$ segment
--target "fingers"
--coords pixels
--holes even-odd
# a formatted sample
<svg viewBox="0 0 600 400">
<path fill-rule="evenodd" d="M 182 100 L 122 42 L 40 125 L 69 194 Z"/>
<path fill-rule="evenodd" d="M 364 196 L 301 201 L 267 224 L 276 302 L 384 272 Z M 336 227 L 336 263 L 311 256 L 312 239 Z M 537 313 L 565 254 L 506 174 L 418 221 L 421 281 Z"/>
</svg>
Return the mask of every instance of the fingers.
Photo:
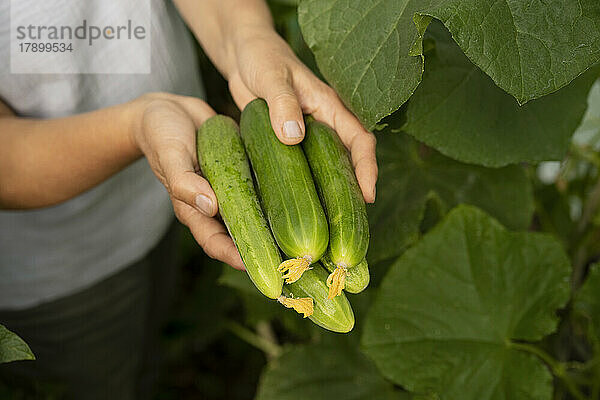
<svg viewBox="0 0 600 400">
<path fill-rule="evenodd" d="M 193 207 L 198 211 L 208 217 L 214 216 L 218 210 L 218 205 L 216 197 L 209 183 L 195 172 L 192 157 L 184 151 L 168 150 L 159 155 L 161 167 L 164 175 L 166 187 L 172 197 Z"/>
<path fill-rule="evenodd" d="M 213 218 L 208 217 L 198 212 L 193 208 L 182 202 L 174 199 L 173 202 L 176 213 L 181 222 L 187 226 L 195 239 L 209 257 L 226 263 L 236 269 L 241 270 L 245 270 L 242 260 L 232 240 L 224 226 L 220 222 Z"/>
<path fill-rule="evenodd" d="M 144 153 L 153 169 L 172 197 L 193 207 L 205 215 L 212 216 L 216 214 L 218 210 L 216 197 L 208 182 L 196 173 L 196 130 L 204 121 L 216 113 L 205 102 L 197 98 L 181 96 L 165 93 L 150 94 L 151 102 L 147 105 L 142 126 L 144 131 L 143 142 Z"/>
<path fill-rule="evenodd" d="M 265 99 L 268 105 L 272 127 L 280 141 L 285 144 L 291 145 L 300 143 L 303 140 L 305 129 L 302 110 L 300 103 L 293 87 L 290 72 L 284 69 L 284 72 L 266 77 L 260 86 L 259 96 Z"/>
<path fill-rule="evenodd" d="M 233 99 L 236 104 L 240 110 L 243 110 L 249 102 L 256 98 L 256 97 L 246 86 L 238 74 L 234 74 L 236 75 L 231 76 L 228 82 L 229 89 Z"/>
<path fill-rule="evenodd" d="M 195 139 L 197 128 L 207 119 L 216 113 L 205 102 L 196 98 L 165 94 L 155 94 L 152 103 L 148 106 L 143 126 L 146 133 L 146 155 L 155 172 L 169 191 L 176 214 L 183 224 L 188 226 L 195 238 L 209 256 L 227 263 L 238 269 L 244 269 L 241 258 L 232 240 L 223 226 L 213 217 L 218 211 L 217 199 L 208 182 L 196 173 Z"/>
<path fill-rule="evenodd" d="M 364 198 L 367 203 L 374 203 L 376 196 L 376 184 L 378 173 L 378 168 L 376 158 L 376 141 L 375 136 L 371 133 L 367 132 L 357 134 L 353 137 L 350 148 L 355 173 Z"/>
<path fill-rule="evenodd" d="M 290 145 L 297 144 L 303 140 L 305 127 L 300 106 L 292 88 L 282 86 L 269 95 L 265 99 L 269 107 L 269 112 L 273 128 L 277 136 L 282 143 Z"/>
<path fill-rule="evenodd" d="M 260 96 L 266 99 L 269 106 L 272 127 L 280 141 L 285 144 L 291 145 L 300 143 L 304 137 L 305 130 L 301 107 L 292 87 L 284 78 L 276 82 L 271 83 Z M 248 89 L 237 73 L 229 79 L 229 88 L 233 98 L 240 109 L 243 110 L 248 103 L 257 97 Z"/>
</svg>

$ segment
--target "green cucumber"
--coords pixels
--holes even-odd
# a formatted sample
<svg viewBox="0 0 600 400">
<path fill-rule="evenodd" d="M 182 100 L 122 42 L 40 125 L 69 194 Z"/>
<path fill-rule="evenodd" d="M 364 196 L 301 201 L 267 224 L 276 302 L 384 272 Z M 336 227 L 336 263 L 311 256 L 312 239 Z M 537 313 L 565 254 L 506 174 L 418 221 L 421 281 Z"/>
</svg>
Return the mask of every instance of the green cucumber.
<svg viewBox="0 0 600 400">
<path fill-rule="evenodd" d="M 278 298 L 282 292 L 283 280 L 277 268 L 281 262 L 281 256 L 262 212 L 254 186 L 251 172 L 240 136 L 237 124 L 229 117 L 217 115 L 207 120 L 200 128 L 197 135 L 197 151 L 199 164 L 202 172 L 211 185 L 216 195 L 220 213 L 241 256 L 249 276 L 256 287 L 266 296 L 273 299 Z"/>
<path fill-rule="evenodd" d="M 366 289 L 370 282 L 370 277 L 368 265 L 366 259 L 364 259 L 353 268 L 348 269 L 346 276 L 344 290 L 349 293 L 356 294 L 361 292 Z M 320 261 L 324 268 L 331 273 L 335 272 L 336 266 L 331 260 L 329 253 L 326 253 Z"/>
<path fill-rule="evenodd" d="M 289 298 L 297 299 L 302 298 L 311 298 L 314 304 L 312 314 L 308 316 L 314 323 L 330 331 L 341 333 L 347 333 L 353 329 L 355 321 L 353 312 L 349 302 L 344 294 L 328 300 L 328 288 L 326 284 L 327 273 L 319 263 L 315 263 L 312 269 L 305 271 L 301 278 L 296 282 L 284 286 L 283 293 Z M 285 302 L 285 297 L 278 300 L 283 304 L 289 307 Z"/>
<path fill-rule="evenodd" d="M 261 202 L 276 241 L 279 246 L 286 255 L 295 259 L 286 261 L 280 265 L 280 272 L 288 271 L 284 276 L 287 283 L 295 282 L 308 269 L 310 264 L 319 260 L 327 249 L 329 238 L 327 220 L 313 181 L 310 169 L 301 147 L 297 145 L 289 146 L 280 142 L 273 131 L 270 121 L 268 106 L 264 100 L 256 99 L 248 104 L 242 112 L 240 125 L 242 140 L 254 171 Z"/>
<path fill-rule="evenodd" d="M 308 117 L 306 121 L 306 135 L 302 145 L 307 158 L 329 222 L 329 244 L 331 260 L 337 267 L 328 280 L 332 283 L 330 295 L 332 297 L 340 293 L 344 287 L 344 281 L 347 270 L 356 266 L 366 257 L 369 241 L 369 229 L 365 203 L 346 149 L 335 131 L 325 124 Z"/>
</svg>

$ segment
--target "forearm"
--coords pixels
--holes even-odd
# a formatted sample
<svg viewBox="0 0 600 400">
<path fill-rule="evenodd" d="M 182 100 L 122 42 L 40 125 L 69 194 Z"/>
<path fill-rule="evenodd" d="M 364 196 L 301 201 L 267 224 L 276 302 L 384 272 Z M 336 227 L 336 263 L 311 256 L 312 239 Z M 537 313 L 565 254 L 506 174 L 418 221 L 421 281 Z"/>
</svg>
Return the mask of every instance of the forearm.
<svg viewBox="0 0 600 400">
<path fill-rule="evenodd" d="M 73 197 L 95 186 L 123 168 L 140 156 L 140 152 L 131 138 L 130 132 L 136 120 L 135 114 L 139 112 L 136 101 L 80 115 L 56 119 L 26 119 L 8 115 L 0 116 L 0 198 L 0 208 L 17 209 L 34 208 L 52 205 Z"/>
<path fill-rule="evenodd" d="M 207 54 L 226 79 L 236 62 L 235 55 L 235 48 L 240 45 L 240 41 L 247 40 L 254 35 L 262 34 L 266 31 L 273 31 L 273 22 L 268 6 L 264 0 L 174 0 L 175 3 L 184 19 Z"/>
</svg>

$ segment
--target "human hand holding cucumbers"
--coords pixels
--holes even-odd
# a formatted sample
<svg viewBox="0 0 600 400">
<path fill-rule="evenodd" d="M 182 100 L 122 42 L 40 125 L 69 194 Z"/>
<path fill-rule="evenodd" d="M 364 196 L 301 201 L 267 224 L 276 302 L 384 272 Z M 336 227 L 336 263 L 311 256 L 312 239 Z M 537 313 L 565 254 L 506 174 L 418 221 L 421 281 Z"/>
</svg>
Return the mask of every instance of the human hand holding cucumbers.
<svg viewBox="0 0 600 400">
<path fill-rule="evenodd" d="M 368 270 L 363 262 L 368 242 L 368 226 L 364 202 L 374 202 L 377 173 L 374 138 L 343 105 L 333 90 L 316 78 L 295 56 L 288 46 L 274 31 L 268 9 L 263 0 L 176 0 L 177 6 L 214 63 L 228 80 L 234 99 L 247 115 L 244 147 L 250 145 L 255 171 L 262 161 L 285 174 L 270 180 L 270 171 L 263 175 L 263 181 L 278 187 L 268 193 L 270 207 L 264 207 L 278 243 L 273 242 L 269 229 L 248 229 L 249 222 L 266 225 L 257 205 L 256 194 L 240 197 L 233 204 L 230 223 L 236 214 L 243 199 L 249 200 L 247 210 L 254 210 L 254 218 L 241 218 L 237 231 L 251 245 L 236 248 L 227 230 L 215 216 L 219 211 L 227 222 L 227 208 L 220 204 L 227 195 L 217 199 L 214 189 L 201 175 L 196 150 L 196 131 L 216 114 L 205 102 L 197 98 L 161 93 L 147 94 L 126 103 L 77 114 L 54 118 L 28 118 L 17 116 L 0 101 L 0 130 L 3 142 L 0 152 L 0 209 L 29 209 L 56 205 L 95 187 L 144 155 L 153 171 L 168 190 L 177 216 L 188 227 L 207 254 L 239 269 L 257 266 L 272 269 L 268 277 L 260 267 L 252 278 L 267 284 L 261 286 L 263 293 L 338 331 L 349 331 L 354 320 L 342 291 L 361 291 L 368 283 Z M 244 149 L 223 154 L 225 133 L 219 129 L 213 149 L 224 157 L 236 154 L 245 159 Z M 323 199 L 329 220 L 325 220 L 314 184 L 331 190 Z M 339 318 L 325 312 L 320 301 L 327 298 L 338 305 Z M 238 174 L 239 192 L 249 194 L 250 179 Z M 310 114 L 338 132 L 307 119 L 305 124 L 302 114 Z M 329 277 L 319 262 L 324 256 L 330 256 Z M 216 170 L 240 162 L 239 158 L 221 162 Z M 230 137 L 240 139 L 232 120 Z M 318 166 L 313 180 L 304 152 L 312 168 Z M 278 214 L 295 216 L 285 223 Z M 279 247 L 286 253 L 286 260 L 280 260 Z M 317 299 L 312 313 L 312 303 L 307 299 Z M 248 254 L 254 257 L 255 263 L 248 262 Z M 277 201 L 277 193 L 288 193 Z M 350 161 L 344 147 L 351 151 Z M 262 247 L 256 244 L 262 235 Z"/>
<path fill-rule="evenodd" d="M 375 154 L 376 141 L 373 134 L 365 130 L 357 118 L 346 108 L 333 89 L 318 78 L 298 59 L 286 43 L 272 30 L 262 31 L 248 33 L 250 40 L 239 44 L 236 50 L 237 62 L 229 76 L 229 85 L 231 94 L 241 110 L 256 97 L 265 99 L 269 107 L 272 127 L 281 142 L 287 144 L 298 144 L 303 140 L 306 129 L 304 123 L 303 114 L 308 114 L 332 127 L 338 134 L 344 145 L 350 151 L 356 175 L 365 201 L 372 204 L 375 200 L 375 185 L 377 178 L 377 166 Z"/>
<path fill-rule="evenodd" d="M 11 109 L 0 101 L 0 129 L 3 141 L 0 156 L 0 209 L 26 209 L 52 206 L 72 198 L 98 185 L 140 157 L 145 156 L 156 174 L 169 191 L 178 217 L 192 232 L 207 254 L 240 269 L 244 268 L 239 255 L 224 226 L 214 218 L 218 210 L 217 200 L 211 186 L 199 175 L 195 149 L 195 130 L 215 112 L 200 99 L 163 93 L 146 94 L 129 102 L 80 114 L 56 118 L 24 118 L 14 115 Z M 310 114 L 334 128 L 346 147 L 350 150 L 360 189 L 366 202 L 374 202 L 377 167 L 375 156 L 375 139 L 343 105 L 333 90 L 318 79 L 299 61 L 288 46 L 274 31 L 269 11 L 263 0 L 176 0 L 181 13 L 211 59 L 227 79 L 235 101 L 242 108 L 254 98 L 261 97 L 267 100 L 273 132 L 284 144 L 298 144 L 306 133 L 302 114 Z"/>
<path fill-rule="evenodd" d="M 270 119 L 274 132 L 282 143 L 292 145 L 300 143 L 303 139 L 306 131 L 303 114 L 308 114 L 334 128 L 344 145 L 349 151 L 360 189 L 365 202 L 372 203 L 375 199 L 375 185 L 377 178 L 377 166 L 375 152 L 376 141 L 373 134 L 365 130 L 359 121 L 343 104 L 333 89 L 317 78 L 296 56 L 284 40 L 275 32 L 269 11 L 263 0 L 208 0 L 201 2 L 189 0 L 177 0 L 176 4 L 181 14 L 213 62 L 228 81 L 231 94 L 241 110 L 256 97 L 264 98 L 269 106 Z M 216 196 L 201 176 L 193 180 L 189 176 L 176 181 L 182 193 L 187 191 L 187 201 L 174 201 L 178 216 L 192 231 L 208 255 L 241 269 L 242 263 L 231 239 L 225 235 L 225 228 L 214 220 L 207 220 L 216 213 Z M 207 197 L 213 202 L 208 213 L 199 212 L 194 200 L 198 195 Z M 189 173 L 190 161 L 185 168 L 180 160 L 178 167 L 181 175 Z M 193 158 L 194 165 L 197 169 L 197 161 Z"/>
<path fill-rule="evenodd" d="M 245 267 L 227 230 L 215 217 L 219 208 L 213 188 L 200 174 L 196 152 L 196 130 L 215 114 L 207 104 L 199 99 L 163 93 L 152 93 L 124 103 L 81 113 L 51 118 L 29 118 L 18 115 L 0 100 L 0 130 L 3 144 L 0 150 L 0 209 L 30 209 L 54 206 L 97 186 L 144 155 L 156 175 L 169 191 L 178 218 L 187 225 L 207 254 L 240 269 Z M 242 109 L 259 97 L 266 99 L 260 118 L 265 142 L 282 153 L 294 152 L 297 160 L 304 157 L 299 146 L 286 146 L 300 143 L 313 122 L 304 123 L 303 114 L 311 114 L 336 130 L 325 147 L 337 153 L 332 162 L 323 162 L 325 180 L 333 170 L 344 169 L 344 178 L 359 178 L 352 185 L 352 200 L 334 193 L 325 206 L 340 212 L 346 220 L 348 204 L 354 207 L 356 217 L 364 214 L 364 202 L 374 202 L 377 171 L 375 156 L 375 139 L 343 105 L 333 90 L 318 79 L 298 60 L 284 41 L 275 32 L 265 0 L 175 0 L 177 7 L 211 59 L 227 79 L 235 101 Z M 354 246 L 331 228 L 333 239 L 327 242 L 327 228 L 318 231 L 319 242 L 313 246 L 289 247 L 286 256 L 295 258 L 285 265 L 287 273 L 273 276 L 293 284 L 309 266 L 321 258 L 329 244 L 332 255 L 330 296 L 336 297 L 341 290 L 362 290 L 369 275 L 357 268 L 361 254 L 366 251 L 363 241 Z M 312 181 L 306 165 L 296 182 Z M 288 157 L 286 164 L 291 173 L 300 169 L 294 159 Z M 317 152 L 322 146 L 303 141 L 302 146 Z M 352 259 L 345 259 L 344 248 L 352 249 Z M 346 159 L 343 168 L 334 159 L 341 157 Z M 304 286 L 297 291 L 308 292 L 315 287 Z M 294 202 L 283 200 L 279 205 L 286 207 Z M 368 229 L 362 229 L 362 233 L 368 244 Z M 343 285 L 346 275 L 353 285 Z M 350 150 L 351 162 L 347 156 L 344 146 Z M 297 226 L 293 222 L 280 231 Z M 306 217 L 306 213 L 298 212 L 298 218 Z M 324 275 L 313 270 L 308 275 Z M 322 160 L 327 156 L 317 154 L 316 158 Z M 348 185 L 329 185 L 348 189 Z M 318 205 L 317 195 L 310 198 Z M 327 290 L 322 284 L 319 290 Z"/>
</svg>

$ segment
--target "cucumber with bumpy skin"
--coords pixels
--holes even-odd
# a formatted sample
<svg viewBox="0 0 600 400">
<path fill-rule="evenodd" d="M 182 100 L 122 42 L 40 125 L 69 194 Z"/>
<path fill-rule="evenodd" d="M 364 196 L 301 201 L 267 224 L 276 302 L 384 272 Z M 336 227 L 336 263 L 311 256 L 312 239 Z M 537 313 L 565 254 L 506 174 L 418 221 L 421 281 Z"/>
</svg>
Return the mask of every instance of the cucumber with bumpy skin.
<svg viewBox="0 0 600 400">
<path fill-rule="evenodd" d="M 328 279 L 330 286 L 329 298 L 340 294 L 345 285 L 346 276 L 349 270 L 355 267 L 365 258 L 369 242 L 369 229 L 365 203 L 346 149 L 335 131 L 325 124 L 317 121 L 310 117 L 306 118 L 306 135 L 302 145 L 307 158 L 318 190 L 323 203 L 329 224 L 329 253 L 332 261 L 336 267 Z"/>
<path fill-rule="evenodd" d="M 368 265 L 366 259 L 364 259 L 354 267 L 347 270 L 347 274 L 346 274 L 344 290 L 349 293 L 356 294 L 361 292 L 366 289 L 370 282 L 370 277 Z M 333 273 L 337 266 L 332 262 L 328 253 L 326 253 L 320 261 L 323 266 L 329 273 Z"/>
<path fill-rule="evenodd" d="M 250 169 L 236 123 L 229 117 L 218 115 L 207 120 L 200 128 L 197 135 L 197 151 L 199 164 L 203 174 L 211 185 L 217 197 L 220 213 L 241 256 L 247 271 L 254 285 L 266 296 L 275 300 L 282 294 L 283 279 L 277 269 L 281 261 L 281 256 L 262 212 L 254 186 Z"/>
<path fill-rule="evenodd" d="M 308 270 L 311 263 L 318 261 L 326 250 L 329 241 L 328 224 L 313 181 L 310 169 L 301 147 L 297 145 L 289 146 L 280 142 L 273 131 L 266 102 L 260 98 L 248 103 L 242 113 L 240 125 L 242 139 L 255 174 L 259 194 L 262 205 L 277 243 L 286 255 L 295 258 L 283 262 L 280 267 L 280 271 L 285 273 L 284 278 L 287 284 L 299 279 L 304 271 Z"/>
<path fill-rule="evenodd" d="M 280 297 L 279 300 L 284 306 L 292 308 L 308 317 L 316 324 L 331 331 L 341 333 L 347 333 L 353 329 L 355 321 L 353 311 L 344 293 L 332 299 L 328 299 L 328 288 L 325 282 L 327 278 L 327 273 L 319 263 L 315 263 L 312 269 L 305 271 L 301 278 L 294 283 L 284 286 L 283 291 L 285 295 Z M 287 301 L 291 299 L 297 302 L 288 305 Z M 299 307 L 297 306 L 300 301 L 306 302 Z"/>
</svg>

